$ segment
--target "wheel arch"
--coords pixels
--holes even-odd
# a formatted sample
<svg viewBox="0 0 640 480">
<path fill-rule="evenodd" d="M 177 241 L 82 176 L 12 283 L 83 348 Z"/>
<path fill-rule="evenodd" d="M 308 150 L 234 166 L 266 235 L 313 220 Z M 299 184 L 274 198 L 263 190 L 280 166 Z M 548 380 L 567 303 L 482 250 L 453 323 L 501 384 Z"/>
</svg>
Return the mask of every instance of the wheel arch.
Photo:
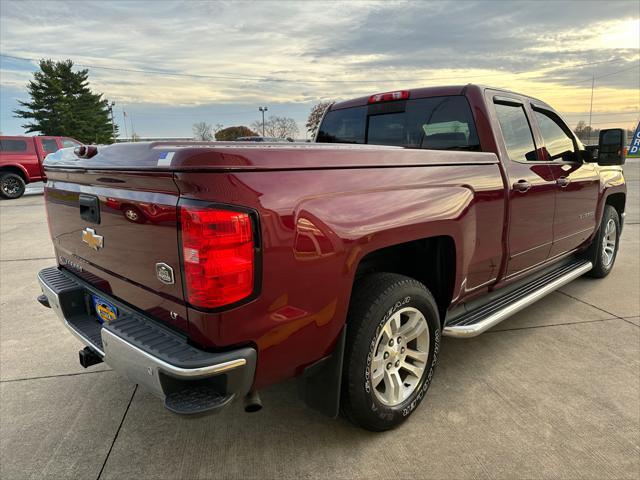
<svg viewBox="0 0 640 480">
<path fill-rule="evenodd" d="M 13 173 L 19 175 L 27 185 L 29 182 L 29 177 L 27 171 L 22 166 L 18 165 L 4 165 L 0 167 L 0 174 L 5 173 Z"/>
<path fill-rule="evenodd" d="M 615 208 L 618 214 L 620 219 L 625 211 L 626 201 L 626 194 L 623 192 L 616 192 L 608 195 L 605 200 L 605 205 L 610 205 Z"/>
<path fill-rule="evenodd" d="M 439 235 L 392 245 L 369 252 L 361 258 L 356 268 L 354 283 L 367 274 L 383 272 L 401 274 L 419 281 L 427 287 L 435 298 L 442 322 L 445 313 L 453 298 L 456 275 L 456 245 L 453 237 L 446 235 Z"/>
</svg>

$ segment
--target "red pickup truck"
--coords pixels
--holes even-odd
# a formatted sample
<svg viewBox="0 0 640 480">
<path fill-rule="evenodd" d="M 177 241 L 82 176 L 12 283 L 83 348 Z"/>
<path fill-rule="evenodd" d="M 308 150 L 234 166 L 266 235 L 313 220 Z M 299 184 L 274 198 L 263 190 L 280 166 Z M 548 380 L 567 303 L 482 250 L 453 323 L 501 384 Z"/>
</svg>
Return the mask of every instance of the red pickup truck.
<svg viewBox="0 0 640 480">
<path fill-rule="evenodd" d="M 602 131 L 598 151 L 586 150 L 557 113 L 543 101 L 503 90 L 467 85 L 388 92 L 334 104 L 326 113 L 314 144 L 188 143 L 158 142 L 64 149 L 46 157 L 46 208 L 58 265 L 40 271 L 41 304 L 51 307 L 85 346 L 79 357 L 85 367 L 102 361 L 160 396 L 168 409 L 181 415 L 214 411 L 242 397 L 247 411 L 260 409 L 259 389 L 295 377 L 304 399 L 311 407 L 334 417 L 340 408 L 351 421 L 370 430 L 388 430 L 406 419 L 423 399 L 434 373 L 443 335 L 468 338 L 479 334 L 581 274 L 603 277 L 613 268 L 623 225 L 626 191 L 622 168 L 624 137 L 620 129 Z M 162 212 L 146 222 L 128 217 L 122 205 L 138 206 L 140 212 Z"/>
<path fill-rule="evenodd" d="M 44 136 L 0 136 L 0 196 L 10 199 L 18 198 L 24 194 L 26 184 L 44 180 L 45 176 L 42 167 L 42 163 L 45 157 L 61 148 L 75 147 L 81 145 L 79 141 L 66 137 Z"/>
</svg>

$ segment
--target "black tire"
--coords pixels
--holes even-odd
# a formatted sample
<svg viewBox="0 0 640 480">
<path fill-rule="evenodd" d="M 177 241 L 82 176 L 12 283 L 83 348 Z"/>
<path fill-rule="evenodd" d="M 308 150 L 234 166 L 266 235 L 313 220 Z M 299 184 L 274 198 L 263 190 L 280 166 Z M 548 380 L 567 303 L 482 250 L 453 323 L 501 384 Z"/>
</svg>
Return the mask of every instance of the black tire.
<svg viewBox="0 0 640 480">
<path fill-rule="evenodd" d="M 20 197 L 24 194 L 26 185 L 24 179 L 20 175 L 13 173 L 2 173 L 0 176 L 0 196 L 9 199 L 15 199 Z"/>
<path fill-rule="evenodd" d="M 614 265 L 618 253 L 620 233 L 620 222 L 618 214 L 615 208 L 610 205 L 605 205 L 602 219 L 597 233 L 592 243 L 586 251 L 584 256 L 593 263 L 593 268 L 586 274 L 594 278 L 604 278 L 610 273 Z M 615 245 L 613 248 L 613 256 L 610 261 L 605 251 L 605 237 L 607 233 L 607 227 L 611 220 L 615 226 Z"/>
<path fill-rule="evenodd" d="M 430 384 L 437 362 L 440 340 L 440 322 L 437 305 L 432 295 L 424 285 L 414 279 L 400 275 L 388 273 L 377 273 L 366 276 L 355 284 L 350 304 L 348 316 L 346 343 L 341 394 L 341 405 L 343 413 L 350 421 L 368 430 L 381 431 L 392 429 L 402 423 L 415 409 L 423 399 Z M 398 311 L 405 311 L 415 309 L 425 318 L 428 328 L 428 354 L 421 377 L 415 384 L 411 393 L 405 400 L 394 406 L 385 405 L 377 398 L 370 368 L 373 358 L 376 353 L 378 337 L 387 321 Z M 406 386 L 404 378 L 401 383 Z"/>
</svg>

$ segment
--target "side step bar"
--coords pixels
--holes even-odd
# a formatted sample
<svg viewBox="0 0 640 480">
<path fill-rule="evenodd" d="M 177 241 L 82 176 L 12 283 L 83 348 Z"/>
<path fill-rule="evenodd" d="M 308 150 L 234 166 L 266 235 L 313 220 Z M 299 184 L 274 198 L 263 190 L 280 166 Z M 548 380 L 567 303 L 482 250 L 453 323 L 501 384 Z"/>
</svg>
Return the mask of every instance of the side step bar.
<svg viewBox="0 0 640 480">
<path fill-rule="evenodd" d="M 577 278 L 592 269 L 592 263 L 585 260 L 577 260 L 553 270 L 529 283 L 523 285 L 503 296 L 498 297 L 487 304 L 451 320 L 443 330 L 443 335 L 452 337 L 467 338 L 476 336 L 495 326 L 507 318 L 525 308 L 555 290 Z"/>
</svg>

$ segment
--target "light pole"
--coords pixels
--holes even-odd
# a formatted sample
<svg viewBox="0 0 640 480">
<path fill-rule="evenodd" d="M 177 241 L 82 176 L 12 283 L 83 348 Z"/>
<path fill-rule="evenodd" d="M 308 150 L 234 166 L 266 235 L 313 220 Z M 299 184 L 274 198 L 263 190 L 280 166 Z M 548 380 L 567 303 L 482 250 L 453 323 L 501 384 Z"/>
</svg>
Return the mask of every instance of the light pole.
<svg viewBox="0 0 640 480">
<path fill-rule="evenodd" d="M 268 107 L 266 106 L 259 106 L 259 110 L 262 114 L 262 135 L 264 138 L 265 134 L 265 113 L 268 109 Z"/>
<path fill-rule="evenodd" d="M 591 100 L 590 102 L 589 123 L 589 137 L 588 141 L 590 142 L 591 141 L 592 131 L 591 127 L 592 121 L 592 114 L 593 100 L 595 81 L 595 75 L 593 72 L 592 77 Z"/>
<path fill-rule="evenodd" d="M 116 135 L 114 118 L 113 107 L 116 105 L 114 100 L 109 105 L 109 110 L 111 117 L 112 128 L 113 138 L 113 143 L 116 143 Z"/>
</svg>

